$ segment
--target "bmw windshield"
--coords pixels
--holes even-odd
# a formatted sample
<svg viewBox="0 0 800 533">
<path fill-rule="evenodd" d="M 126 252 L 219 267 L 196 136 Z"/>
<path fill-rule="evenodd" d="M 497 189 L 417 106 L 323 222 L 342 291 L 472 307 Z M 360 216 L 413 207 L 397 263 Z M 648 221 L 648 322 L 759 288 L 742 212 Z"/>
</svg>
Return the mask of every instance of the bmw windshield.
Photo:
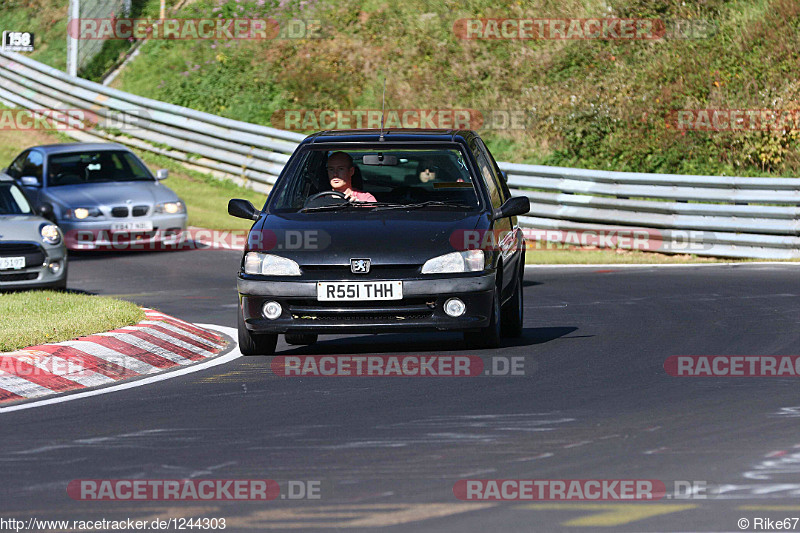
<svg viewBox="0 0 800 533">
<path fill-rule="evenodd" d="M 54 154 L 49 157 L 48 166 L 48 187 L 58 186 L 105 182 L 136 181 L 154 181 L 153 177 L 140 161 L 130 152 L 120 150 L 116 151 L 107 150 L 90 152 Z"/>
<path fill-rule="evenodd" d="M 459 209 L 472 210 L 479 206 L 478 195 L 463 154 L 457 149 L 395 149 L 344 151 L 339 152 L 320 149 L 310 149 L 301 154 L 298 164 L 294 165 L 294 171 L 284 177 L 279 184 L 270 208 L 280 213 L 323 208 L 354 207 L 380 209 L 407 208 Z M 328 204 L 309 208 L 308 199 L 321 195 L 331 200 Z M 348 181 L 344 187 L 338 188 L 335 173 L 341 170 Z M 351 198 L 350 193 L 337 195 L 335 191 L 348 189 L 356 192 L 357 198 Z M 343 161 L 334 165 L 330 161 Z"/>
</svg>

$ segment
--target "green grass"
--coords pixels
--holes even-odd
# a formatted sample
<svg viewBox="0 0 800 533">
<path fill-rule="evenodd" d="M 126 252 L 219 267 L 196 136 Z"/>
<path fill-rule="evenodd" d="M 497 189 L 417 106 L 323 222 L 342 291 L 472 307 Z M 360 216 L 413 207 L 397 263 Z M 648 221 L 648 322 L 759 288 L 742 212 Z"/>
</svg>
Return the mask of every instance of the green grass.
<svg viewBox="0 0 800 533">
<path fill-rule="evenodd" d="M 800 97 L 800 4 L 794 0 L 705 0 L 701 2 L 650 0 L 533 0 L 529 2 L 477 0 L 435 2 L 418 0 L 390 3 L 380 0 L 345 0 L 338 2 L 287 0 L 198 0 L 188 3 L 177 16 L 189 18 L 261 18 L 319 20 L 322 38 L 280 39 L 258 41 L 150 40 L 114 85 L 126 91 L 236 119 L 271 125 L 274 112 L 287 109 L 379 109 L 384 76 L 388 109 L 462 109 L 523 111 L 528 120 L 524 130 L 478 128 L 499 160 L 615 170 L 688 174 L 759 176 L 800 176 L 800 135 L 779 131 L 727 132 L 677 131 L 667 126 L 667 116 L 675 110 L 706 108 L 741 109 L 798 109 Z M 643 18 L 711 22 L 715 27 L 705 38 L 634 41 L 616 40 L 461 40 L 452 30 L 456 19 L 483 17 L 532 18 Z M 43 36 L 34 58 L 63 69 L 65 3 L 54 0 L 0 0 L 0 26 L 23 25 Z M 149 15 L 156 0 L 134 0 L 134 8 Z"/>
<path fill-rule="evenodd" d="M 753 261 L 749 259 L 738 259 L 705 257 L 687 254 L 666 254 L 634 250 L 591 248 L 583 248 L 552 243 L 543 244 L 529 243 L 526 252 L 526 264 L 560 265 L 573 264 L 679 264 L 702 263 L 737 262 Z"/>
<path fill-rule="evenodd" d="M 144 312 L 133 303 L 117 300 L 111 298 L 81 294 L 50 291 L 29 291 L 25 292 L 0 293 L 0 352 L 12 351 L 39 344 L 59 342 L 135 324 L 144 319 Z"/>
</svg>

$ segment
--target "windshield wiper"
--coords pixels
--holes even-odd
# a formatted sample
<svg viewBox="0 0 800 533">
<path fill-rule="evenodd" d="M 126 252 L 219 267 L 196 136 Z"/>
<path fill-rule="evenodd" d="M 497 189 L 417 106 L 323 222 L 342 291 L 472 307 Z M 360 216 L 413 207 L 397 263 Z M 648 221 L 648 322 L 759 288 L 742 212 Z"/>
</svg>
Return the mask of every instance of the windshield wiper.
<svg viewBox="0 0 800 533">
<path fill-rule="evenodd" d="M 371 208 L 384 206 L 395 205 L 381 202 L 346 202 L 348 203 L 334 204 L 322 206 L 310 207 L 301 208 L 299 212 L 308 212 L 332 210 L 339 210 L 348 207 L 369 207 Z"/>
<path fill-rule="evenodd" d="M 467 210 L 474 209 L 475 206 L 472 206 L 460 203 L 439 201 L 426 201 L 422 202 L 409 204 L 392 204 L 384 207 L 379 210 L 398 209 L 417 209 L 427 207 L 444 207 L 462 210 Z"/>
</svg>

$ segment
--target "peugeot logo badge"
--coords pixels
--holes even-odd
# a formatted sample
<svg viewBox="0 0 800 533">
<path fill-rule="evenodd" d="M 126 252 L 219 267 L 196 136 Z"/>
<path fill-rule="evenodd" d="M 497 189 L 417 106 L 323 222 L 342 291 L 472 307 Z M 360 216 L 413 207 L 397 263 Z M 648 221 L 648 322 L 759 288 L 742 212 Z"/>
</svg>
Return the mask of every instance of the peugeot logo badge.
<svg viewBox="0 0 800 533">
<path fill-rule="evenodd" d="M 365 274 L 369 273 L 371 264 L 371 259 L 350 259 L 351 268 L 351 272 L 355 274 Z"/>
</svg>

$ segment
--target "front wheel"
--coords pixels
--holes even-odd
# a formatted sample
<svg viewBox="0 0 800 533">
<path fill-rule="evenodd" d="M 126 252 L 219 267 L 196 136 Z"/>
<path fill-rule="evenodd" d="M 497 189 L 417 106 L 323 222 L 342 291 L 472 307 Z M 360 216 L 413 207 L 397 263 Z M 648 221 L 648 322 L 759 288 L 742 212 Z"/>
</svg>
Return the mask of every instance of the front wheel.
<svg viewBox="0 0 800 533">
<path fill-rule="evenodd" d="M 275 353 L 277 342 L 278 334 L 254 334 L 247 330 L 243 317 L 241 309 L 238 312 L 238 331 L 239 349 L 242 354 L 246 356 L 263 355 L 271 355 Z"/>
<path fill-rule="evenodd" d="M 503 319 L 502 323 L 503 329 L 503 335 L 511 337 L 519 337 L 522 335 L 523 325 L 524 303 L 523 298 L 524 256 L 523 256 L 519 273 L 516 277 L 514 291 L 512 297 L 505 305 L 502 310 Z"/>
<path fill-rule="evenodd" d="M 500 346 L 502 322 L 502 316 L 500 302 L 500 291 L 499 287 L 495 287 L 493 294 L 493 299 L 490 322 L 488 326 L 476 332 L 464 332 L 464 339 L 468 347 L 477 348 L 496 348 Z"/>
</svg>

